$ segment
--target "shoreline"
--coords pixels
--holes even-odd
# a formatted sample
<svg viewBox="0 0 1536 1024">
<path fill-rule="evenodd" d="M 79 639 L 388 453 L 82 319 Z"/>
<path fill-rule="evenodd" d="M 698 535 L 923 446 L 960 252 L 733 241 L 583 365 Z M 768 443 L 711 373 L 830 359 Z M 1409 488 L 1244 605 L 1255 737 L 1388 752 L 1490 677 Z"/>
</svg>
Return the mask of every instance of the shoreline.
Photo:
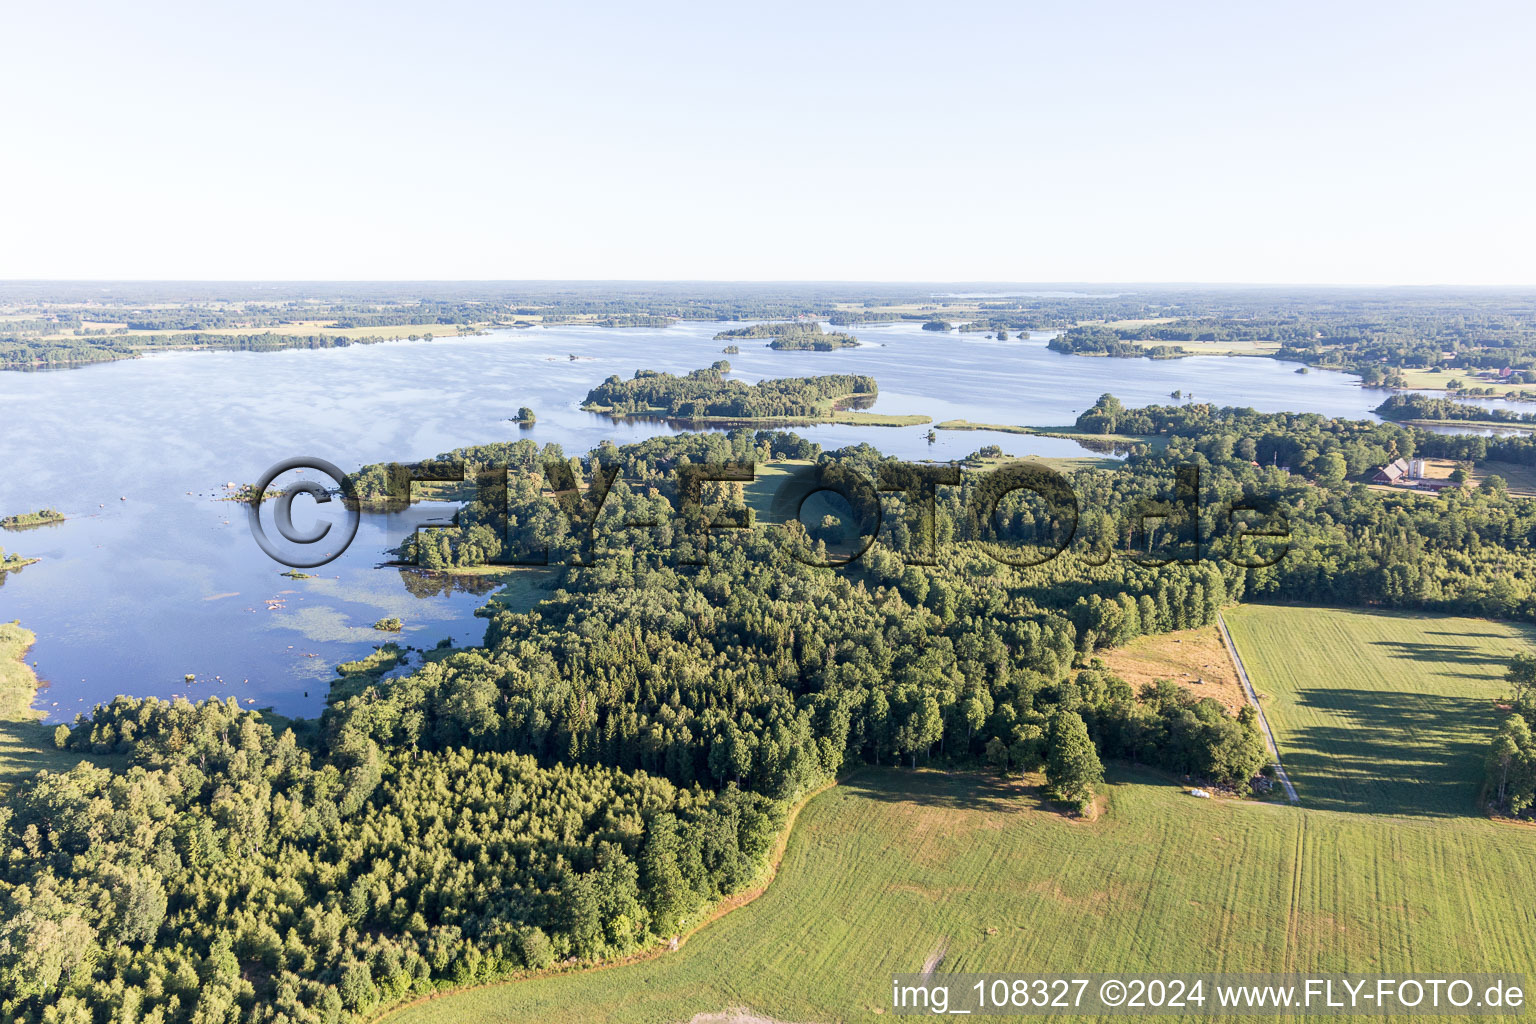
<svg viewBox="0 0 1536 1024">
<path fill-rule="evenodd" d="M 582 405 L 582 411 L 606 416 L 614 422 L 635 421 L 660 421 L 678 429 L 751 427 L 765 428 L 788 426 L 809 426 L 829 424 L 900 427 L 932 424 L 933 417 L 923 414 L 886 414 L 855 410 L 836 410 L 828 415 L 820 417 L 722 417 L 716 416 L 678 417 L 669 415 L 666 410 L 655 407 L 631 413 L 616 413 L 608 406 Z"/>
<path fill-rule="evenodd" d="M 0 623 L 0 797 L 7 796 L 16 785 L 41 769 L 65 771 L 83 758 L 57 750 L 51 743 L 52 728 L 44 724 L 46 713 L 32 706 L 43 683 L 25 659 L 36 640 L 36 634 L 14 621 Z"/>
</svg>

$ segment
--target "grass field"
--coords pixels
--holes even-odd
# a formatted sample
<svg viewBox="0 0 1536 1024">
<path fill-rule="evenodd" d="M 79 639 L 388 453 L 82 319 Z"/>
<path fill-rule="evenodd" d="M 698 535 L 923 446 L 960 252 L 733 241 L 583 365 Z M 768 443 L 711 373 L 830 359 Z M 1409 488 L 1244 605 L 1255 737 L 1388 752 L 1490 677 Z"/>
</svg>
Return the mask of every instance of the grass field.
<svg viewBox="0 0 1536 1024">
<path fill-rule="evenodd" d="M 1146 318 L 1131 318 L 1100 322 L 1090 321 L 1084 323 L 1100 323 L 1107 328 L 1119 328 L 1142 327 L 1172 322 L 1177 318 L 1171 317 L 1150 317 Z"/>
<path fill-rule="evenodd" d="M 548 1022 L 552 1024 L 680 1024 L 697 1015 L 740 1006 L 788 1022 L 874 1021 L 889 1014 L 890 974 L 917 971 L 941 948 L 944 971 L 1380 971 L 1519 970 L 1536 961 L 1536 932 L 1523 891 L 1536 848 L 1536 831 L 1480 820 L 1399 819 L 1230 801 L 1197 801 L 1155 776 L 1112 770 L 1108 813 L 1095 823 L 1072 822 L 1043 807 L 1032 789 L 980 775 L 867 769 L 808 803 L 788 843 L 778 878 L 761 898 L 713 923 L 678 950 L 648 961 L 461 992 L 405 1008 L 387 1018 L 393 1024 Z"/>
<path fill-rule="evenodd" d="M 79 756 L 57 751 L 52 742 L 53 727 L 42 725 L 43 712 L 32 709 L 31 705 L 37 689 L 37 677 L 23 659 L 34 640 L 34 634 L 14 623 L 0 623 L 0 796 L 4 795 L 16 781 L 42 769 L 64 771 L 80 760 Z"/>
<path fill-rule="evenodd" d="M 827 422 L 850 425 L 896 427 L 921 425 L 931 423 L 933 417 L 923 414 L 887 414 L 853 410 L 840 410 L 832 413 Z M 817 419 L 807 422 L 822 422 Z"/>
<path fill-rule="evenodd" d="M 1193 799 L 1160 775 L 1110 766 L 1107 812 L 1092 824 L 1065 819 L 1044 804 L 1030 784 L 975 774 L 866 768 L 807 804 L 788 842 L 777 880 L 759 899 L 706 927 L 675 953 L 598 971 L 575 972 L 449 994 L 390 1013 L 391 1024 L 554 1022 L 682 1022 L 739 1007 L 785 1022 L 873 1021 L 889 1014 L 889 975 L 920 970 L 941 949 L 943 971 L 1100 972 L 1168 971 L 1429 973 L 1458 970 L 1519 971 L 1536 961 L 1536 920 L 1523 893 L 1536 852 L 1536 830 L 1489 821 L 1474 806 L 1483 751 L 1496 719 L 1504 657 L 1533 638 L 1524 628 L 1466 618 L 1416 617 L 1329 609 L 1247 606 L 1227 612 L 1227 621 L 1265 702 L 1303 805 Z M 1134 655 L 1150 666 L 1191 657 L 1152 645 Z"/>
<path fill-rule="evenodd" d="M 1033 426 L 979 423 L 961 419 L 943 421 L 934 427 L 938 430 L 975 431 L 980 430 L 1050 437 L 1077 441 L 1087 444 L 1118 444 L 1125 445 L 1143 443 L 1159 449 L 1166 445 L 1166 439 L 1160 437 L 1120 434 L 1106 434 L 1080 430 L 1075 425 L 1065 426 Z"/>
<path fill-rule="evenodd" d="M 1333 609 L 1248 605 L 1226 612 L 1226 622 L 1263 703 L 1284 763 L 1304 806 L 1343 811 L 1455 817 L 1476 815 L 1484 758 L 1500 714 L 1494 704 L 1510 690 L 1502 678 L 1508 657 L 1536 642 L 1536 633 L 1526 627 L 1471 618 L 1433 617 Z"/>
<path fill-rule="evenodd" d="M 1536 391 L 1536 385 L 1506 383 L 1480 378 L 1463 370 L 1433 371 L 1428 369 L 1407 368 L 1400 370 L 1406 387 L 1410 389 L 1444 390 L 1451 380 L 1459 379 L 1469 388 L 1494 387 L 1500 396 L 1509 392 L 1524 393 Z"/>
<path fill-rule="evenodd" d="M 1026 455 L 1021 458 L 1007 457 L 999 459 L 985 458 L 972 462 L 968 461 L 963 464 L 980 472 L 985 472 L 1010 463 L 1020 461 L 1040 464 L 1064 474 L 1082 469 L 1115 470 L 1123 468 L 1124 463 L 1120 460 L 1105 456 L 1054 457 L 1035 455 Z"/>
<path fill-rule="evenodd" d="M 1135 342 L 1143 347 L 1155 347 L 1161 345 L 1175 345 L 1183 349 L 1187 355 L 1225 356 L 1257 356 L 1266 357 L 1275 355 L 1280 349 L 1279 342 L 1263 341 L 1233 341 L 1217 342 L 1148 340 Z"/>
<path fill-rule="evenodd" d="M 797 476 L 803 476 L 808 473 L 813 463 L 808 460 L 782 460 L 777 462 L 756 464 L 753 481 L 743 484 L 744 502 L 753 510 L 755 521 L 765 524 L 780 525 L 788 518 L 783 507 L 775 507 L 781 488 L 792 485 Z"/>
<path fill-rule="evenodd" d="M 1137 690 L 1159 678 L 1171 679 L 1199 698 L 1212 697 L 1234 713 L 1247 702 L 1234 667 L 1215 626 L 1200 628 L 1140 637 L 1125 646 L 1104 651 L 1100 655 L 1109 669 L 1127 681 Z"/>
<path fill-rule="evenodd" d="M 1478 465 L 1471 474 L 1471 485 L 1478 485 L 1486 476 L 1497 475 L 1504 478 L 1510 494 L 1523 497 L 1536 496 L 1536 470 L 1529 466 L 1491 460 Z"/>
</svg>

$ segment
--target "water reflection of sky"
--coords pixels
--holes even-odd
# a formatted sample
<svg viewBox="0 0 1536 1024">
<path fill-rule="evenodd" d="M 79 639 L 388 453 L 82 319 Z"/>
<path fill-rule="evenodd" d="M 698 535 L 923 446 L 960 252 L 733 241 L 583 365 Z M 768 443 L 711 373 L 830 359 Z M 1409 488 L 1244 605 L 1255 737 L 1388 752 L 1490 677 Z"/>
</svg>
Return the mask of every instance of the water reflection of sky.
<svg viewBox="0 0 1536 1024">
<path fill-rule="evenodd" d="M 38 704 L 59 720 L 119 692 L 227 696 L 292 713 L 315 713 L 337 662 L 361 656 L 383 638 L 370 624 L 391 615 L 406 621 L 403 644 L 478 643 L 484 626 L 471 612 L 485 600 L 474 592 L 417 597 L 397 570 L 375 568 L 406 524 L 366 515 L 352 548 L 309 580 L 286 579 L 250 539 L 240 506 L 221 500 L 226 482 L 252 482 L 272 463 L 291 455 L 317 455 L 348 469 L 374 461 L 418 459 L 465 445 L 526 437 L 582 453 L 606 439 L 621 444 L 671 430 L 663 422 L 612 422 L 578 408 L 587 390 L 612 373 L 627 377 L 640 367 L 683 373 L 725 357 L 743 380 L 840 372 L 873 374 L 881 386 L 874 410 L 998 424 L 1065 425 L 1106 391 L 1132 406 L 1166 401 L 1175 389 L 1198 401 L 1365 417 L 1385 397 L 1338 373 L 1295 374 L 1295 366 L 1268 359 L 1111 360 L 1063 356 L 1045 349 L 1045 335 L 999 342 L 979 334 L 923 332 L 915 323 L 854 328 L 866 346 L 830 352 L 776 352 L 751 339 L 727 357 L 713 335 L 725 325 L 693 323 L 662 330 L 563 326 L 442 340 L 278 353 L 175 353 L 51 374 L 0 373 L 0 408 L 5 410 L 0 512 L 57 506 L 71 518 L 63 526 L 0 535 L 0 545 L 43 560 L 0 584 L 0 619 L 18 618 L 40 638 L 29 656 L 49 683 Z M 1085 455 L 1072 441 L 988 431 L 943 431 L 929 444 L 926 427 L 884 428 L 821 425 L 796 429 L 827 448 L 866 442 L 905 458 L 950 460 L 992 443 L 1014 455 Z M 507 420 L 524 404 L 537 411 L 537 425 L 524 431 Z"/>
</svg>

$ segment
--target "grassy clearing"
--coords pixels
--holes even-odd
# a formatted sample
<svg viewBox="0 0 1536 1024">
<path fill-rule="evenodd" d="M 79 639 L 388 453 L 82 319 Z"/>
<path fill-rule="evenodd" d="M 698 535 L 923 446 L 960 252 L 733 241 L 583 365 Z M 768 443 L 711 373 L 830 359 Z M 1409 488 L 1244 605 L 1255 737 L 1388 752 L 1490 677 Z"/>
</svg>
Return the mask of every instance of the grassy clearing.
<svg viewBox="0 0 1536 1024">
<path fill-rule="evenodd" d="M 1498 461 L 1488 461 L 1477 466 L 1471 474 L 1471 484 L 1478 485 L 1488 476 L 1497 475 L 1504 479 L 1511 494 L 1523 497 L 1536 497 L 1536 468 L 1528 466 Z"/>
<path fill-rule="evenodd" d="M 1161 345 L 1176 345 L 1182 348 L 1187 355 L 1230 356 L 1252 356 L 1267 357 L 1275 355 L 1281 347 L 1278 342 L 1266 341 L 1236 341 L 1214 342 L 1188 341 L 1167 341 L 1150 340 L 1136 342 L 1143 347 L 1153 347 Z"/>
<path fill-rule="evenodd" d="M 791 485 L 797 475 L 807 474 L 813 463 L 808 460 L 783 460 L 771 463 L 758 463 L 755 468 L 754 480 L 743 485 L 743 497 L 747 506 L 753 510 L 755 522 L 762 524 L 782 525 L 787 517 L 783 508 L 775 508 L 775 501 L 784 487 Z"/>
<path fill-rule="evenodd" d="M 1081 469 L 1113 470 L 1123 468 L 1124 463 L 1114 458 L 1093 456 L 1069 457 L 1050 457 L 1035 455 L 1027 455 L 1022 457 L 1005 456 L 1000 458 L 986 458 L 962 460 L 962 464 L 966 469 L 984 473 L 1003 466 L 1019 462 L 1027 462 L 1043 465 L 1058 472 L 1065 474 Z"/>
<path fill-rule="evenodd" d="M 398 666 L 408 653 L 397 643 L 389 642 L 375 648 L 373 652 L 357 660 L 338 664 L 336 668 L 338 678 L 332 681 L 328 697 L 328 703 L 335 703 L 359 695 L 371 686 L 377 686 L 384 675 Z"/>
<path fill-rule="evenodd" d="M 31 708 L 38 686 L 37 676 L 23 658 L 35 639 L 34 633 L 14 623 L 0 623 L 0 797 L 18 781 L 42 769 L 64 771 L 80 761 L 80 756 L 56 750 L 52 738 L 54 727 L 43 725 L 44 712 Z"/>
<path fill-rule="evenodd" d="M 459 992 L 408 1008 L 388 1017 L 392 1024 L 548 1022 L 552 1024 L 672 1024 L 740 1005 L 783 1021 L 871 1021 L 888 1018 L 890 973 L 918 971 L 936 950 L 946 946 L 943 971 L 1369 971 L 1516 970 L 1536 960 L 1536 933 L 1519 898 L 1536 845 L 1536 832 L 1479 820 L 1392 819 L 1233 801 L 1197 801 L 1150 775 L 1112 769 L 1107 814 L 1095 823 L 1071 822 L 1043 806 L 1032 788 L 979 775 L 870 769 L 814 799 L 800 815 L 775 882 L 760 899 L 712 924 L 677 951 L 640 963 Z"/>
<path fill-rule="evenodd" d="M 1468 387 L 1494 387 L 1499 395 L 1536 391 L 1536 384 L 1517 384 L 1484 379 L 1464 371 L 1434 371 L 1426 369 L 1407 368 L 1400 371 L 1407 389 L 1444 390 L 1451 380 L 1459 379 Z"/>
<path fill-rule="evenodd" d="M 1121 328 L 1142 327 L 1172 322 L 1178 318 L 1172 317 L 1155 317 L 1153 318 L 1132 318 L 1109 321 L 1087 321 L 1083 323 L 1102 323 L 1103 326 L 1116 329 Z"/>
<path fill-rule="evenodd" d="M 1065 426 L 1031 426 L 981 423 L 960 419 L 942 421 L 935 426 L 936 430 L 989 431 L 1050 437 L 1077 441 L 1086 445 L 1097 444 L 1127 445 L 1141 443 L 1159 449 L 1166 444 L 1166 440 L 1160 437 L 1112 433 L 1108 434 L 1080 430 L 1075 425 Z"/>
<path fill-rule="evenodd" d="M 1125 679 L 1137 690 L 1157 679 L 1170 679 L 1198 697 L 1213 697 L 1234 713 L 1247 702 L 1234 668 L 1216 627 L 1211 626 L 1164 634 L 1140 637 L 1125 646 L 1101 652 L 1100 656 L 1111 671 Z"/>
<path fill-rule="evenodd" d="M 954 418 L 937 424 L 935 429 L 947 430 L 975 431 L 980 430 L 1075 439 L 1081 439 L 1117 443 L 1150 442 L 1157 439 L 1150 437 L 1112 433 L 1108 434 L 1081 430 L 1074 425 L 1056 426 L 1033 426 L 983 423 Z"/>
<path fill-rule="evenodd" d="M 540 567 L 514 568 L 506 577 L 505 585 L 489 597 L 490 601 L 516 612 L 528 612 L 541 601 L 550 596 L 550 587 L 556 576 L 554 570 Z"/>
<path fill-rule="evenodd" d="M 1528 433 L 1536 430 L 1536 424 L 1525 424 L 1489 419 L 1408 419 L 1400 422 L 1410 425 L 1421 426 L 1448 427 L 1465 431 L 1476 428 L 1489 428 L 1514 433 Z"/>
<path fill-rule="evenodd" d="M 862 411 L 839 411 L 833 412 L 827 422 L 849 425 L 896 427 L 921 425 L 931 423 L 933 417 L 922 414 L 886 414 Z"/>
<path fill-rule="evenodd" d="M 1226 621 L 1263 703 L 1286 767 L 1304 806 L 1345 811 L 1453 817 L 1476 815 L 1484 757 L 1500 716 L 1494 702 L 1509 692 L 1502 678 L 1508 657 L 1536 641 L 1536 633 L 1524 626 L 1470 618 L 1431 617 L 1352 610 L 1248 605 L 1227 612 Z"/>
<path fill-rule="evenodd" d="M 978 423 L 962 419 L 943 421 L 937 424 L 935 429 L 942 430 L 984 430 L 1020 434 L 1033 434 L 1037 432 L 1035 428 L 1018 425 L 1010 425 Z"/>
</svg>

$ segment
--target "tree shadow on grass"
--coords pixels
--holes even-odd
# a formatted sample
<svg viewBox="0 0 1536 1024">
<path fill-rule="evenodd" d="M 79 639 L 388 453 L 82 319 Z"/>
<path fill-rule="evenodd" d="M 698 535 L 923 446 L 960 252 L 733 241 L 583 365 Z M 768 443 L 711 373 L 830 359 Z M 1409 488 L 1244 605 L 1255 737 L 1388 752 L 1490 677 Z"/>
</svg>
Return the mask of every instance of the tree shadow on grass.
<svg viewBox="0 0 1536 1024">
<path fill-rule="evenodd" d="M 976 769 L 911 769 L 900 767 L 864 766 L 839 784 L 863 798 L 882 802 L 980 812 L 1018 813 L 1022 811 L 1035 811 L 1066 819 L 1081 820 L 1072 808 L 1048 797 L 1040 773 L 1003 778 L 992 772 Z M 1165 786 L 1182 789 L 1186 784 L 1166 772 L 1116 761 L 1105 764 L 1106 782 L 1111 785 L 1130 784 Z"/>
<path fill-rule="evenodd" d="M 40 770 L 64 772 L 83 760 L 110 765 L 113 759 L 86 756 L 57 750 L 52 737 L 57 725 L 33 721 L 2 721 L 0 725 L 0 795 L 7 794 L 17 785 L 31 778 Z"/>
<path fill-rule="evenodd" d="M 1298 692 L 1297 705 L 1319 710 L 1330 724 L 1316 723 L 1289 730 L 1281 737 L 1281 758 L 1298 790 L 1303 806 L 1347 812 L 1431 816 L 1476 816 L 1476 803 L 1486 751 L 1497 724 L 1497 713 L 1487 700 L 1418 693 L 1315 687 Z"/>
<path fill-rule="evenodd" d="M 1430 636 L 1445 636 L 1472 639 L 1485 639 L 1509 641 L 1514 639 L 1506 633 L 1487 631 L 1423 630 L 1421 635 Z"/>
<path fill-rule="evenodd" d="M 1396 659 L 1408 660 L 1423 664 L 1441 663 L 1486 669 L 1492 677 L 1500 676 L 1508 661 L 1485 650 L 1475 649 L 1462 644 L 1404 641 L 1377 640 L 1367 642 L 1372 646 L 1387 649 L 1387 656 Z M 1438 674 L 1460 678 L 1463 674 L 1455 672 L 1443 672 Z"/>
<path fill-rule="evenodd" d="M 840 784 L 863 798 L 890 803 L 906 803 L 920 806 L 984 812 L 1015 812 L 1034 809 L 1060 811 L 1058 805 L 1046 800 L 1039 787 L 1019 778 L 1004 779 L 994 774 L 977 771 L 867 767 L 856 772 Z"/>
</svg>

